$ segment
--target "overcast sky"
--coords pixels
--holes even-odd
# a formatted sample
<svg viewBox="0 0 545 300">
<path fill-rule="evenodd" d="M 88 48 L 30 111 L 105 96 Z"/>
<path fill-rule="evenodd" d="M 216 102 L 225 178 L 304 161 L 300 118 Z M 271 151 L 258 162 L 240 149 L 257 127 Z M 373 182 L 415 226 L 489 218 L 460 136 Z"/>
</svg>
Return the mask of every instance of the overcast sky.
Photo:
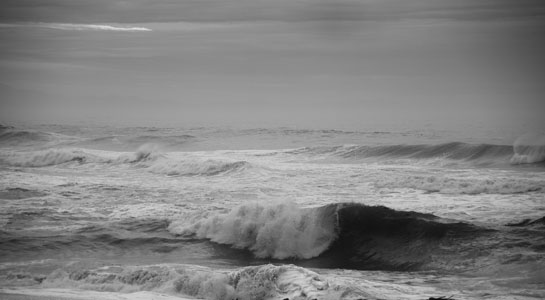
<svg viewBox="0 0 545 300">
<path fill-rule="evenodd" d="M 3 0 L 0 12 L 0 121 L 7 123 L 17 121 L 55 123 L 89 122 L 140 125 L 208 125 L 282 126 L 354 128 L 377 124 L 433 124 L 453 126 L 468 124 L 538 131 L 545 128 L 545 2 L 540 0 L 125 0 Z"/>
</svg>

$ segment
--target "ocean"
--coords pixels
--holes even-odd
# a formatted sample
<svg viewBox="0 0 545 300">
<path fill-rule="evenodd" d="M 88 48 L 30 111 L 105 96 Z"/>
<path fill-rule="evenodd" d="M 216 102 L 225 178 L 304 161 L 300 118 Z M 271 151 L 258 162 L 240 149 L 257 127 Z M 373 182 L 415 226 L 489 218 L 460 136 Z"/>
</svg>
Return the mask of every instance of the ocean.
<svg viewBox="0 0 545 300">
<path fill-rule="evenodd" d="M 0 298 L 31 297 L 51 297 L 55 299 L 439 299 L 545 299 L 545 140 L 541 134 L 526 134 L 508 143 L 499 143 L 488 135 L 450 134 L 433 129 L 419 130 L 410 129 L 349 131 L 326 129 L 195 127 L 139 127 L 39 125 L 0 127 Z"/>
</svg>

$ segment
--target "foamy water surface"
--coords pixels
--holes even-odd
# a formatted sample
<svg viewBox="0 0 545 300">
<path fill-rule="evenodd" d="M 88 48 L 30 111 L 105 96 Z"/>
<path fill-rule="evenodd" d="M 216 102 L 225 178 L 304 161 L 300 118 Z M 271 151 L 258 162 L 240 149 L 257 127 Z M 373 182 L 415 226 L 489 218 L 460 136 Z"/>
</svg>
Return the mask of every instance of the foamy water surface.
<svg viewBox="0 0 545 300">
<path fill-rule="evenodd" d="M 277 129 L 225 130 L 206 128 L 88 128 L 52 126 L 32 128 L 3 127 L 0 132 L 0 283 L 3 291 L 30 295 L 40 293 L 74 298 L 82 290 L 107 299 L 169 297 L 211 299 L 422 299 L 451 295 L 455 299 L 541 299 L 545 297 L 545 222 L 545 172 L 541 135 L 524 136 L 511 145 L 480 143 L 464 139 L 437 140 L 436 133 L 428 136 L 413 132 L 357 132 Z"/>
</svg>

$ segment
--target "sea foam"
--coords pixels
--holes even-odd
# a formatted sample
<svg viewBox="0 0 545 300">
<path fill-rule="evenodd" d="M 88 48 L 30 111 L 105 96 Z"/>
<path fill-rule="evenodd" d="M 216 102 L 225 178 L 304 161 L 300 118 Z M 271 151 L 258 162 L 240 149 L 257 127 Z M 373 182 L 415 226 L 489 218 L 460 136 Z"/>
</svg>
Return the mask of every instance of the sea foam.
<svg viewBox="0 0 545 300">
<path fill-rule="evenodd" d="M 514 154 L 511 160 L 511 164 L 529 164 L 534 163 L 541 162 L 545 161 L 545 134 L 528 133 L 523 135 L 516 139 L 513 146 Z"/>
<path fill-rule="evenodd" d="M 327 214 L 323 210 L 309 209 L 304 209 L 290 202 L 275 204 L 261 204 L 255 203 L 242 205 L 224 214 L 213 214 L 209 216 L 196 215 L 192 218 L 173 221 L 168 228 L 172 233 L 183 235 L 194 235 L 200 238 L 206 238 L 218 243 L 231 245 L 236 248 L 249 249 L 258 257 L 271 257 L 281 259 L 292 257 L 299 258 L 309 258 L 314 257 L 325 251 L 336 237 L 334 214 Z"/>
<path fill-rule="evenodd" d="M 41 285 L 44 288 L 70 289 L 74 288 L 107 292 L 136 293 L 140 291 L 151 291 L 165 293 L 172 295 L 194 297 L 198 299 L 226 300 L 231 299 L 247 300 L 260 299 L 348 299 L 360 299 L 369 295 L 363 291 L 338 284 L 319 274 L 307 269 L 292 265 L 277 266 L 269 264 L 245 267 L 232 270 L 214 270 L 204 267 L 185 265 L 172 266 L 160 265 L 125 267 L 121 269 L 115 266 L 92 269 L 83 268 L 79 269 L 75 266 L 56 270 L 46 277 Z"/>
<path fill-rule="evenodd" d="M 163 174 L 171 176 L 212 176 L 242 170 L 250 166 L 249 162 L 241 161 L 227 161 L 208 159 L 203 160 L 201 159 L 189 159 L 180 161 L 169 159 L 163 159 L 155 162 L 149 166 L 149 171 L 153 173 Z"/>
</svg>

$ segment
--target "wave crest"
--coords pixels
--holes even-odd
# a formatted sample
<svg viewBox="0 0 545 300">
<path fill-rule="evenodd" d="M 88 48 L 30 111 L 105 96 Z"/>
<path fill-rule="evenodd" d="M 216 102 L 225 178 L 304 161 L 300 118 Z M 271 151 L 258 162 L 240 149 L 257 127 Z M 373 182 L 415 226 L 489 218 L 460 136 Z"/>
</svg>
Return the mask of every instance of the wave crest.
<svg viewBox="0 0 545 300">
<path fill-rule="evenodd" d="M 541 162 L 545 161 L 545 135 L 543 134 L 528 133 L 518 138 L 514 143 L 513 148 L 514 154 L 510 161 L 513 164 L 528 164 Z"/>
<path fill-rule="evenodd" d="M 166 159 L 155 161 L 149 168 L 149 170 L 154 173 L 163 174 L 171 176 L 211 176 L 230 173 L 243 170 L 249 167 L 251 164 L 245 161 L 234 161 L 234 162 L 215 160 L 188 160 L 178 161 Z"/>
<path fill-rule="evenodd" d="M 425 144 L 417 145 L 395 145 L 373 146 L 358 146 L 352 145 L 328 147 L 315 147 L 299 149 L 291 153 L 295 154 L 302 153 L 307 153 L 343 159 L 357 160 L 374 159 L 402 159 L 425 160 L 430 160 L 434 159 L 456 161 L 464 161 L 488 164 L 507 162 L 513 153 L 511 146 L 484 144 L 470 144 L 458 142 L 449 143 L 434 145 Z"/>
<path fill-rule="evenodd" d="M 392 176 L 382 178 L 374 184 L 378 188 L 408 188 L 421 190 L 429 192 L 437 192 L 447 194 L 466 194 L 470 195 L 483 194 L 513 194 L 543 191 L 545 184 L 542 180 L 536 179 L 522 179 L 516 180 L 510 177 L 499 177 L 492 179 L 482 178 L 454 177 L 433 175 L 425 176 L 421 175 L 407 176 Z"/>
<path fill-rule="evenodd" d="M 27 167 L 42 167 L 62 164 L 70 162 L 86 163 L 87 162 L 99 162 L 102 160 L 97 156 L 90 154 L 78 149 L 47 149 L 43 150 L 30 152 L 22 152 L 12 153 L 5 155 L 1 158 L 5 163 L 12 166 Z"/>
<path fill-rule="evenodd" d="M 218 243 L 231 245 L 236 248 L 249 249 L 258 257 L 271 257 L 281 259 L 293 257 L 298 258 L 310 258 L 318 255 L 327 249 L 336 236 L 336 230 L 334 225 L 334 214 L 328 214 L 322 210 L 302 209 L 291 202 L 286 203 L 266 205 L 255 203 L 240 206 L 224 214 L 213 215 L 206 217 L 198 215 L 193 218 L 175 221 L 170 224 L 169 229 L 172 233 L 183 235 L 194 235 L 200 238 L 206 238 Z"/>
<path fill-rule="evenodd" d="M 463 223 L 446 223 L 433 215 L 407 211 L 398 211 L 380 206 L 368 206 L 360 204 L 333 204 L 316 208 L 300 208 L 292 202 L 275 204 L 245 204 L 225 213 L 205 213 L 174 221 L 169 226 L 169 231 L 174 234 L 207 239 L 222 244 L 228 244 L 235 248 L 251 250 L 256 257 L 282 259 L 307 259 L 312 266 L 333 268 L 380 269 L 404 270 L 417 268 L 428 262 L 429 256 L 425 255 L 434 251 L 431 245 L 438 243 L 445 237 L 454 238 L 470 236 L 479 229 L 471 225 Z"/>
</svg>

